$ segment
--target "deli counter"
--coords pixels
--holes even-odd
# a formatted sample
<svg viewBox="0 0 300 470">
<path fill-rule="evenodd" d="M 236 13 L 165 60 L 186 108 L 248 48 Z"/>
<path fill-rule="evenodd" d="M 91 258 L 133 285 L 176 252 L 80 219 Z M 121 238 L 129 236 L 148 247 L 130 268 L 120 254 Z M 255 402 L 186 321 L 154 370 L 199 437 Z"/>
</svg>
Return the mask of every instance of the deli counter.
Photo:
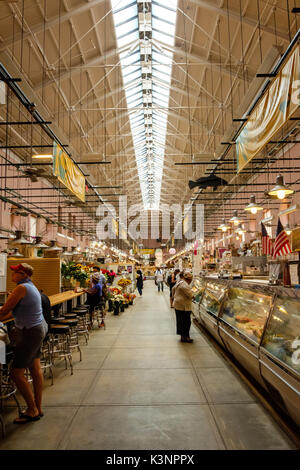
<svg viewBox="0 0 300 470">
<path fill-rule="evenodd" d="M 195 295 L 193 302 L 193 314 L 197 320 L 220 344 L 223 348 L 234 356 L 240 363 L 271 396 L 282 409 L 300 426 L 300 290 L 275 286 L 262 285 L 241 281 L 229 281 L 207 278 L 195 277 L 193 287 Z"/>
</svg>

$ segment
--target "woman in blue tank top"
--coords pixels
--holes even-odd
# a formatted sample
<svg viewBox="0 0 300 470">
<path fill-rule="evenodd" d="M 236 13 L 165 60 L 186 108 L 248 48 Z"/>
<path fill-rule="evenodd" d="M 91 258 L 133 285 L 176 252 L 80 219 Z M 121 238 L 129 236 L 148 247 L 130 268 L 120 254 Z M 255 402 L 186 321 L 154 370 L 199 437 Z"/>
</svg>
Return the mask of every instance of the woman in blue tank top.
<svg viewBox="0 0 300 470">
<path fill-rule="evenodd" d="M 17 285 L 10 295 L 2 308 L 0 308 L 0 322 L 13 317 L 16 329 L 16 346 L 14 350 L 14 357 L 11 370 L 11 376 L 27 405 L 26 411 L 18 418 L 13 422 L 16 424 L 22 424 L 27 422 L 39 420 L 43 414 L 41 406 L 42 399 L 43 377 L 40 366 L 40 351 L 42 343 L 47 333 L 48 328 L 42 313 L 42 308 L 41 295 L 30 279 L 33 273 L 33 268 L 25 263 L 9 267 L 13 270 L 12 279 Z M 33 382 L 34 395 L 24 373 L 26 368 L 29 368 Z"/>
</svg>

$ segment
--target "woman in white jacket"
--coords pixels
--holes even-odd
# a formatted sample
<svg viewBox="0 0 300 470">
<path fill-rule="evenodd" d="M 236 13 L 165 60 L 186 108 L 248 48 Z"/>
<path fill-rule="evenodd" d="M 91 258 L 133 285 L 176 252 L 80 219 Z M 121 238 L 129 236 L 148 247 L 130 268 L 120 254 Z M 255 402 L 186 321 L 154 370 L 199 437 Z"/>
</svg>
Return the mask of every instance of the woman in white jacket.
<svg viewBox="0 0 300 470">
<path fill-rule="evenodd" d="M 177 329 L 177 334 L 181 335 L 181 342 L 193 343 L 193 341 L 190 337 L 189 333 L 191 324 L 191 319 L 190 319 L 192 307 L 192 300 L 194 295 L 190 285 L 192 283 L 193 275 L 188 272 L 184 274 L 184 279 L 180 281 L 175 285 L 173 289 L 173 293 L 174 299 L 173 304 L 175 308 Z"/>
</svg>

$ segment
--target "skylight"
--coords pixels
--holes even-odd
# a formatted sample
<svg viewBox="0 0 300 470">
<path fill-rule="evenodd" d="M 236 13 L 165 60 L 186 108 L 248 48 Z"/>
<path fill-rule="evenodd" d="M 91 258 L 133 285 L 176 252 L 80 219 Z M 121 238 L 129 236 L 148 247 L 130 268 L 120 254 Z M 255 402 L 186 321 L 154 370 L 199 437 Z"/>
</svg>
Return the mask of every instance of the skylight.
<svg viewBox="0 0 300 470">
<path fill-rule="evenodd" d="M 173 55 L 169 50 L 164 50 L 164 45 L 169 47 L 174 45 L 176 18 L 177 0 L 170 0 L 166 2 L 162 0 L 111 0 L 116 35 L 118 48 L 133 43 L 129 52 L 120 53 L 120 60 L 135 153 L 143 201 L 144 209 L 159 210 L 167 126 L 168 109 Z M 135 87 L 131 86 L 134 81 Z"/>
</svg>

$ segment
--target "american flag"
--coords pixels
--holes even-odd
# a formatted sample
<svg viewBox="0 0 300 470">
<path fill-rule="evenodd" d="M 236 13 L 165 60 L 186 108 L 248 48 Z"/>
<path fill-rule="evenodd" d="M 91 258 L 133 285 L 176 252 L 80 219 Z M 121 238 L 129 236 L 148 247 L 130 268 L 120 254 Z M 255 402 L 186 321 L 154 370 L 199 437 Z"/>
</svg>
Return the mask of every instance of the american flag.
<svg viewBox="0 0 300 470">
<path fill-rule="evenodd" d="M 272 255 L 273 253 L 273 244 L 271 239 L 268 235 L 265 227 L 263 223 L 261 221 L 262 233 L 262 254 L 265 255 Z"/>
<path fill-rule="evenodd" d="M 289 240 L 283 227 L 279 218 L 278 221 L 276 237 L 274 244 L 274 250 L 273 255 L 275 259 L 278 256 L 286 255 L 292 252 L 290 245 Z"/>
</svg>

